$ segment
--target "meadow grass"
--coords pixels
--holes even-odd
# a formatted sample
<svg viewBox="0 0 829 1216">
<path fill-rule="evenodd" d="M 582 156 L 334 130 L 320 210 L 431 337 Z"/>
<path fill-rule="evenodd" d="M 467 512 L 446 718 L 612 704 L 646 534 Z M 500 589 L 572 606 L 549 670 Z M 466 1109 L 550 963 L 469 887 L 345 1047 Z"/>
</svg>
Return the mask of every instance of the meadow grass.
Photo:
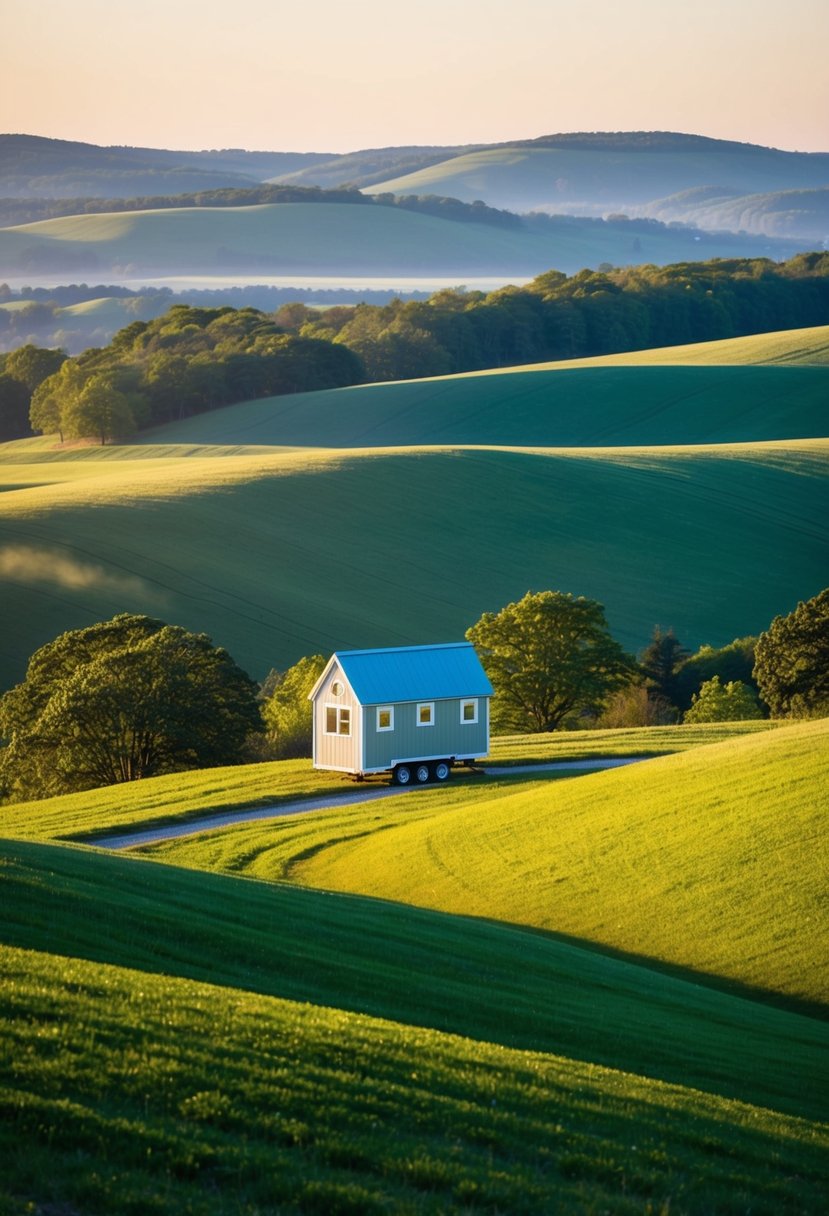
<svg viewBox="0 0 829 1216">
<path fill-rule="evenodd" d="M 755 1213 L 759 1216 L 819 1212 L 826 1179 L 827 1132 L 818 1122 L 556 1056 L 498 1046 L 349 1013 L 51 955 L 2 948 L 0 998 L 0 1209 L 5 1215 L 89 1211 L 135 1214 L 323 1213 L 327 1216 L 427 1215 L 476 1211 L 529 1213 Z"/>
<path fill-rule="evenodd" d="M 204 872 L 67 845 L 4 841 L 0 847 L 0 940 L 7 945 L 213 983 L 225 987 L 358 1012 L 516 1048 L 551 1052 L 811 1118 L 825 1114 L 827 1025 L 811 1017 L 736 996 L 525 929 L 388 902 Z"/>
<path fill-rule="evenodd" d="M 605 604 L 611 633 L 632 653 L 645 645 L 656 622 L 672 627 L 685 646 L 719 645 L 767 627 L 772 618 L 820 591 L 825 582 L 829 483 L 826 441 L 703 449 L 582 452 L 462 449 L 302 453 L 142 463 L 115 475 L 116 462 L 101 461 L 102 475 L 0 494 L 0 569 L 5 581 L 5 627 L 0 646 L 0 688 L 21 679 L 28 655 L 58 634 L 125 611 L 143 612 L 209 635 L 255 678 L 290 665 L 305 654 L 369 645 L 384 646 L 460 638 L 481 614 L 545 586 L 594 598 Z M 15 466 L 4 466 L 7 484 L 15 484 Z"/>
<path fill-rule="evenodd" d="M 235 809 L 271 807 L 322 797 L 351 796 L 359 788 L 339 774 L 314 769 L 310 759 L 295 759 L 190 771 L 21 803 L 0 805 L 0 836 L 47 841 L 64 838 L 89 841 L 121 831 L 170 824 L 177 825 Z M 671 753 L 760 730 L 773 729 L 778 723 L 765 721 L 734 723 L 494 737 L 489 762 L 496 765 L 519 765 L 526 762 Z M 472 781 L 478 789 L 498 784 L 493 778 L 456 768 L 452 785 L 464 788 Z M 381 774 L 376 783 L 385 785 L 387 778 Z"/>
<path fill-rule="evenodd" d="M 420 906 L 544 929 L 645 961 L 686 969 L 687 973 L 825 1010 L 829 1005 L 829 932 L 822 906 L 829 859 L 823 826 L 829 802 L 829 721 L 763 732 L 620 769 L 551 782 L 526 776 L 490 786 L 470 783 L 360 808 L 342 808 L 306 818 L 243 826 L 146 847 L 151 855 L 182 864 L 295 882 L 321 889 L 357 892 Z"/>
<path fill-rule="evenodd" d="M 184 822 L 234 808 L 275 807 L 287 802 L 353 792 L 354 787 L 337 774 L 314 770 L 308 758 L 189 771 L 34 801 L 0 806 L 0 834 L 18 838 L 48 840 L 59 838 L 93 839 L 121 829 Z"/>
</svg>

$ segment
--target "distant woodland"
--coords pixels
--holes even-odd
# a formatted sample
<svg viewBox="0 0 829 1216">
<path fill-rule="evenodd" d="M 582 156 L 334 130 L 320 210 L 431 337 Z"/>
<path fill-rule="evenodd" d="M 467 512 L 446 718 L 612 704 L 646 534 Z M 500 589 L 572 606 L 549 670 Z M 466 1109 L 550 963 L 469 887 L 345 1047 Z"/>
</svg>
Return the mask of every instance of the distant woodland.
<svg viewBox="0 0 829 1216">
<path fill-rule="evenodd" d="M 802 254 L 781 265 L 767 260 L 724 260 L 567 275 L 550 270 L 523 288 L 509 287 L 490 293 L 443 290 L 427 299 L 313 309 L 300 302 L 286 303 L 270 315 L 254 308 L 199 308 L 177 303 L 158 319 L 135 321 L 120 331 L 109 345 L 68 359 L 29 345 L 0 358 L 0 440 L 18 437 L 35 431 L 108 440 L 168 421 L 247 399 L 373 381 L 396 380 L 728 338 L 829 323 L 829 253 Z"/>
</svg>

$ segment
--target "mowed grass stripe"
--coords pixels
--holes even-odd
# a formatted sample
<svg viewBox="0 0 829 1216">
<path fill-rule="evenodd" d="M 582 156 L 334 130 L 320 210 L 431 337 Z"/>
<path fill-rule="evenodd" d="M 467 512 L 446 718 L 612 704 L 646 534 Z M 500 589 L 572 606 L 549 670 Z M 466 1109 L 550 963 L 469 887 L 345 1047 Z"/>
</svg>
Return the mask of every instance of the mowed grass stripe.
<svg viewBox="0 0 829 1216">
<path fill-rule="evenodd" d="M 741 999 L 517 928 L 354 896 L 331 894 L 201 872 L 74 847 L 5 840 L 0 850 L 3 897 L 0 907 L 0 940 L 8 945 L 172 975 L 348 1010 L 518 1048 L 552 1052 L 805 1116 L 820 1118 L 825 1105 L 827 1026 L 815 1019 Z"/>
<path fill-rule="evenodd" d="M 829 804 L 829 721 L 820 721 L 753 735 L 616 770 L 553 783 L 536 781 L 490 796 L 484 787 L 458 793 L 446 800 L 439 791 L 412 816 L 384 806 L 372 808 L 361 829 L 352 811 L 346 819 L 298 826 L 298 843 L 289 829 L 245 828 L 237 839 L 173 842 L 156 848 L 155 855 L 192 864 L 211 864 L 211 855 L 234 872 L 289 878 L 314 887 L 364 893 L 454 913 L 486 917 L 564 934 L 568 937 L 764 992 L 829 1008 L 829 930 L 823 908 L 829 860 L 824 824 Z"/>
<path fill-rule="evenodd" d="M 644 645 L 656 621 L 672 626 L 685 645 L 718 644 L 764 629 L 772 618 L 823 588 L 829 525 L 829 468 L 823 443 L 762 448 L 593 455 L 479 450 L 310 456 L 187 462 L 118 482 L 110 476 L 0 495 L 0 567 L 5 578 L 6 619 L 0 685 L 21 679 L 25 657 L 60 632 L 125 611 L 142 611 L 209 634 L 254 676 L 263 678 L 271 667 L 285 668 L 304 654 L 360 645 L 391 645 L 460 637 L 481 613 L 548 585 L 605 603 L 612 633 L 632 652 Z"/>
<path fill-rule="evenodd" d="M 0 948 L 0 1159 L 3 1163 L 0 1202 L 8 1212 L 38 1209 L 205 1214 L 277 1209 L 283 1212 L 454 1214 L 481 1208 L 515 1213 L 604 1211 L 633 1216 L 644 1208 L 699 1213 L 742 1210 L 763 1214 L 818 1212 L 826 1173 L 827 1130 L 813 1122 L 554 1056 L 518 1051 L 361 1016 L 51 955 Z"/>
</svg>

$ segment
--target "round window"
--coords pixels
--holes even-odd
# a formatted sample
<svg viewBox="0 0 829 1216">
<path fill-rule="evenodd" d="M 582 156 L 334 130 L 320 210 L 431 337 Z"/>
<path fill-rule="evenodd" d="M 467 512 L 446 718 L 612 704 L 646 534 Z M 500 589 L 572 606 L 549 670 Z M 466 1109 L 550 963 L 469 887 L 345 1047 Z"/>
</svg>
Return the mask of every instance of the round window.
<svg viewBox="0 0 829 1216">
<path fill-rule="evenodd" d="M 334 681 L 331 688 L 332 694 L 336 696 L 341 696 L 344 691 L 344 685 L 339 681 Z"/>
</svg>

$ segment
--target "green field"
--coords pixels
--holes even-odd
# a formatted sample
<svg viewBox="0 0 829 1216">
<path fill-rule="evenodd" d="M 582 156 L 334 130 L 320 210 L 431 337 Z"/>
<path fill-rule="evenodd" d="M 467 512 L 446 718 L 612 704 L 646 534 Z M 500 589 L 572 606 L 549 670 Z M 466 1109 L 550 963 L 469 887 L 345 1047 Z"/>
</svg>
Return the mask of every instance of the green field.
<svg viewBox="0 0 829 1216">
<path fill-rule="evenodd" d="M 797 1010 L 825 1008 L 825 952 L 811 922 L 823 863 L 809 828 L 806 788 L 822 789 L 829 728 L 818 723 L 773 729 L 709 728 L 642 732 L 650 746 L 687 749 L 632 769 L 567 780 L 470 778 L 446 788 L 402 793 L 378 803 L 199 836 L 155 850 L 167 863 L 21 837 L 194 811 L 196 805 L 250 804 L 270 790 L 311 792 L 307 761 L 179 776 L 2 810 L 0 947 L 0 1210 L 17 1216 L 29 1211 L 373 1213 L 537 1212 L 819 1213 L 827 1176 L 827 1025 Z M 492 899 L 481 920 L 375 897 L 419 868 L 428 903 L 444 903 L 452 882 L 418 848 L 426 833 L 445 864 L 450 840 L 466 851 L 456 905 L 490 881 Z M 536 900 L 545 853 L 574 884 L 552 932 L 508 924 L 505 890 Z M 660 920 L 675 922 L 675 943 L 713 942 L 715 971 L 700 976 L 677 951 L 646 966 L 623 957 L 650 953 L 643 918 L 661 888 Z M 580 904 L 638 937 L 637 950 L 602 949 L 569 930 L 563 910 Z M 271 882 L 280 858 L 293 878 L 326 881 L 349 848 L 375 898 Z M 813 990 L 783 983 L 775 937 L 784 938 L 790 971 L 815 979 Z M 595 750 L 624 752 L 630 732 L 605 732 Z M 754 961 L 754 977 L 729 973 L 728 954 Z M 596 861 L 586 890 L 577 839 Z M 717 929 L 723 886 L 729 910 L 728 934 Z M 503 741 L 502 758 L 521 759 L 524 743 Z M 767 857 L 761 881 L 749 859 L 753 849 Z"/>
<path fill-rule="evenodd" d="M 307 759 L 234 766 L 174 774 L 37 801 L 0 806 L 0 834 L 21 839 L 46 841 L 60 838 L 93 841 L 129 827 L 139 829 L 170 823 L 176 824 L 235 809 L 274 807 L 299 800 L 354 793 L 354 787 L 336 773 L 313 770 Z M 504 736 L 493 740 L 490 756 L 491 766 L 518 766 L 528 763 L 614 757 L 671 754 L 777 728 L 777 721 L 741 722 L 575 732 L 526 736 Z M 496 779 L 475 774 L 467 779 L 489 789 L 501 784 Z M 464 773 L 459 769 L 454 779 L 463 783 Z"/>
<path fill-rule="evenodd" d="M 467 777 L 439 789 L 408 791 L 378 802 L 197 835 L 136 858 L 49 840 L 61 834 L 194 816 L 200 810 L 307 796 L 335 788 L 336 780 L 296 761 L 178 775 L 0 810 L 0 1212 L 320 1213 L 608 1212 L 819 1214 L 829 1169 L 826 1111 L 828 1030 L 813 1014 L 826 1009 L 825 949 L 820 938 L 821 826 L 829 725 L 650 728 L 638 736 L 643 750 L 677 752 L 629 769 L 579 778 Z M 499 741 L 494 759 L 629 753 L 635 731 Z M 339 868 L 373 897 L 296 885 L 335 885 Z M 565 877 L 571 897 L 542 898 Z"/>
<path fill-rule="evenodd" d="M 348 807 L 300 819 L 251 824 L 147 847 L 150 855 L 185 864 L 363 894 L 553 931 L 634 957 L 729 981 L 742 986 L 829 1007 L 829 933 L 822 908 L 829 853 L 821 831 L 829 805 L 829 724 L 823 722 L 750 735 L 626 768 L 554 782 L 527 776 L 489 786 L 467 782 L 410 803 L 405 797 L 362 808 Z"/>
<path fill-rule="evenodd" d="M 3 683 L 20 678 L 27 655 L 59 632 L 125 611 L 142 611 L 209 634 L 256 677 L 295 661 L 303 654 L 369 644 L 388 645 L 461 636 L 481 613 L 544 586 L 591 596 L 606 604 L 612 632 L 631 651 L 644 646 L 655 622 L 673 626 L 685 645 L 720 644 L 766 627 L 771 619 L 824 586 L 828 512 L 826 442 L 807 443 L 694 450 L 585 453 L 446 449 L 146 462 L 61 484 L 19 489 L 0 495 L 0 567 L 5 575 L 6 627 L 0 649 Z M 12 465 L 6 471 L 12 485 L 22 484 Z"/>
<path fill-rule="evenodd" d="M 697 1213 L 752 1211 L 762 1216 L 819 1211 L 825 1182 L 826 1135 L 815 1121 L 549 1054 L 508 1048 L 340 1011 L 39 953 L 1 949 L 0 1158 L 5 1165 L 0 1202 L 8 1216 L 34 1212 L 190 1213 L 194 1216 L 248 1212 L 364 1216 L 508 1211 L 517 1214 L 651 1211 Z"/>
<path fill-rule="evenodd" d="M 287 203 L 242 207 L 166 209 L 63 217 L 0 229 L 0 275 L 67 273 L 114 276 L 190 274 L 230 275 L 236 273 L 351 275 L 496 275 L 532 277 L 551 267 L 569 273 L 605 262 L 621 265 L 650 263 L 662 264 L 716 256 L 763 256 L 773 244 L 768 238 L 712 235 L 695 242 L 686 230 L 655 227 L 652 232 L 631 234 L 622 228 L 571 219 L 546 231 L 504 228 L 485 224 L 456 222 L 393 207 L 328 203 Z M 796 244 L 778 242 L 780 257 L 795 251 Z"/>
<path fill-rule="evenodd" d="M 150 432 L 132 446 L 59 448 L 51 438 L 0 445 L 0 563 L 8 612 L 0 650 L 0 687 L 20 679 L 28 654 L 57 634 L 124 611 L 142 611 L 209 634 L 257 678 L 319 650 L 459 638 L 482 613 L 544 586 L 590 596 L 604 602 L 613 633 L 632 652 L 643 647 L 655 623 L 673 627 L 686 646 L 719 645 L 762 628 L 825 585 L 829 482 L 825 434 L 827 329 L 823 328 L 733 341 L 637 356 L 641 366 L 614 366 L 602 361 L 310 393 L 245 403 Z M 696 365 L 669 364 L 685 356 Z"/>
</svg>

